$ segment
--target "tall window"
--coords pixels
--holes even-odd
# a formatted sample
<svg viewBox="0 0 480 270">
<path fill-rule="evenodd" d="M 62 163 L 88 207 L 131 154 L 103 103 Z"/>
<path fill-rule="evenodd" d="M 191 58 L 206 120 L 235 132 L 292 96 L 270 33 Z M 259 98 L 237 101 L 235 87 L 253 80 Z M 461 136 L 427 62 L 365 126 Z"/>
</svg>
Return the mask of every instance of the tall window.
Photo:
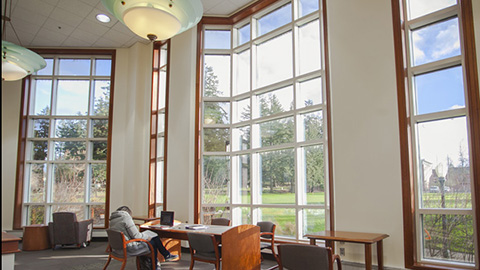
<svg viewBox="0 0 480 270">
<path fill-rule="evenodd" d="M 167 138 L 166 134 L 168 119 L 167 115 L 168 107 L 168 71 L 169 47 L 170 41 L 160 43 L 160 42 L 154 44 L 153 55 L 152 95 L 151 103 L 150 146 L 150 164 L 149 203 L 149 217 L 155 216 L 159 217 L 162 210 L 164 210 L 165 205 L 164 203 L 166 183 L 165 179 L 166 173 L 166 166 Z"/>
<path fill-rule="evenodd" d="M 108 199 L 108 174 L 111 109 L 112 54 L 91 56 L 77 55 L 45 55 L 47 66 L 31 76 L 28 100 L 28 108 L 25 155 L 22 219 L 22 224 L 47 224 L 51 219 L 52 213 L 62 211 L 75 212 L 79 220 L 90 218 L 94 218 L 94 226 L 105 227 L 106 206 Z"/>
<path fill-rule="evenodd" d="M 478 82 L 474 83 L 467 77 L 469 66 L 466 60 L 476 58 L 466 48 L 466 43 L 473 38 L 464 28 L 471 17 L 465 16 L 470 10 L 460 5 L 462 1 L 450 0 L 442 1 L 402 0 L 404 18 L 399 18 L 400 10 L 396 10 L 398 18 L 404 22 L 403 36 L 406 55 L 406 72 L 405 76 L 408 80 L 404 96 L 408 97 L 403 106 L 408 116 L 404 129 L 411 141 L 411 148 L 403 150 L 405 156 L 410 151 L 412 164 L 402 163 L 403 168 L 410 168 L 414 193 L 406 192 L 408 197 L 414 199 L 413 232 L 406 232 L 407 243 L 414 242 L 416 253 L 410 253 L 406 256 L 415 258 L 413 264 L 438 264 L 448 266 L 478 267 L 478 219 L 474 211 L 473 205 L 479 205 L 479 199 L 473 196 L 475 188 L 479 183 L 478 167 L 474 166 L 473 157 L 479 158 L 478 148 L 474 149 L 471 142 L 480 140 L 473 132 L 475 122 L 471 119 L 478 119 Z M 472 106 L 476 107 L 477 111 L 468 109 Z M 468 12 L 462 14 L 462 8 Z M 398 90 L 403 94 L 403 88 Z"/>
<path fill-rule="evenodd" d="M 302 239 L 304 234 L 328 228 L 327 220 L 329 216 L 327 157 L 325 78 L 325 66 L 323 62 L 323 44 L 322 17 L 318 0 L 280 1 L 231 25 L 203 25 L 203 78 L 201 131 L 201 218 L 203 223 L 209 223 L 212 217 L 229 217 L 234 225 L 270 221 L 277 225 L 276 234 L 285 238 Z"/>
</svg>

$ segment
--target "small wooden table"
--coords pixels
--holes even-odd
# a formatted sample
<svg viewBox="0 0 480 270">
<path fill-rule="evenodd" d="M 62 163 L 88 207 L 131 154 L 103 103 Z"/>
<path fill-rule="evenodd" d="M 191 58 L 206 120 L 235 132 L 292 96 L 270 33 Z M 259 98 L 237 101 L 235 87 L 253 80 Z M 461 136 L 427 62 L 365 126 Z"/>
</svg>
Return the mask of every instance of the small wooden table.
<svg viewBox="0 0 480 270">
<path fill-rule="evenodd" d="M 349 232 L 341 231 L 323 231 L 317 233 L 304 235 L 310 239 L 310 244 L 315 245 L 317 240 L 325 240 L 327 247 L 333 247 L 333 242 L 336 241 L 356 243 L 363 243 L 365 246 L 365 264 L 366 270 L 372 270 L 372 244 L 377 243 L 377 249 L 378 269 L 383 270 L 383 239 L 384 239 L 390 236 L 386 234 L 370 233 Z"/>
<path fill-rule="evenodd" d="M 22 250 L 27 251 L 34 251 L 47 249 L 51 247 L 50 243 L 49 234 L 49 230 L 48 225 L 39 224 L 41 225 L 31 225 L 23 227 L 23 231 Z"/>
</svg>

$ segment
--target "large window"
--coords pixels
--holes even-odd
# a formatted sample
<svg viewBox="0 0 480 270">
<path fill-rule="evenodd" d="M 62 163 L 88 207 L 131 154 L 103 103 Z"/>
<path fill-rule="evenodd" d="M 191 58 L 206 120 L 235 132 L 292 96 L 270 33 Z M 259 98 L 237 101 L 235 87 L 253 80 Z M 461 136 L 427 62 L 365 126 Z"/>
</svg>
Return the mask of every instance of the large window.
<svg viewBox="0 0 480 270">
<path fill-rule="evenodd" d="M 26 89 L 25 102 L 27 110 L 25 137 L 25 147 L 23 177 L 23 197 L 21 213 L 21 225 L 46 224 L 51 220 L 52 213 L 62 211 L 75 212 L 79 220 L 93 218 L 95 227 L 104 227 L 106 219 L 106 207 L 108 199 L 108 178 L 111 112 L 111 96 L 112 52 L 105 55 L 45 55 L 47 66 L 30 77 L 30 87 Z"/>
<path fill-rule="evenodd" d="M 166 173 L 167 132 L 168 114 L 168 71 L 169 47 L 170 41 L 164 42 L 155 42 L 153 52 L 153 59 L 152 80 L 150 129 L 149 184 L 149 207 L 148 213 L 149 217 L 159 217 L 162 210 L 165 210 L 165 193 L 166 183 L 165 179 Z"/>
<path fill-rule="evenodd" d="M 406 228 L 415 228 L 406 232 L 406 247 L 413 243 L 416 249 L 407 251 L 407 267 L 422 265 L 442 265 L 448 267 L 458 266 L 478 269 L 478 217 L 475 213 L 474 205 L 479 206 L 479 198 L 474 196 L 479 184 L 478 165 L 479 149 L 474 147 L 473 141 L 480 141 L 479 134 L 473 133 L 478 127 L 478 83 L 468 76 L 471 62 L 475 57 L 466 45 L 473 37 L 466 27 L 471 19 L 471 8 L 455 0 L 438 1 L 402 0 L 404 18 L 400 18 L 400 8 L 394 12 L 398 19 L 398 33 L 403 33 L 403 37 L 397 35 L 397 40 L 404 39 L 405 63 L 396 63 L 400 73 L 406 68 L 407 84 L 403 85 L 399 84 L 399 94 L 408 98 L 399 105 L 406 112 L 401 121 L 401 133 L 405 133 L 405 140 L 411 140 L 410 149 L 405 142 L 402 147 L 404 157 L 411 156 L 411 162 L 403 162 L 404 171 L 411 171 L 403 175 L 404 181 L 411 183 L 410 188 L 404 189 L 405 198 L 415 203 L 410 206 L 404 202 L 404 207 L 413 209 L 414 215 L 406 215 Z M 399 28 L 401 19 L 404 23 L 404 29 Z M 395 8 L 399 1 L 393 1 Z M 398 55 L 401 48 L 397 48 Z"/>
<path fill-rule="evenodd" d="M 225 217 L 231 219 L 233 225 L 270 221 L 277 225 L 276 234 L 280 237 L 301 241 L 304 234 L 329 229 L 329 187 L 327 162 L 328 158 L 327 129 L 327 112 L 323 50 L 322 14 L 318 0 L 277 1 L 277 2 L 232 24 L 203 24 L 202 70 L 203 77 L 201 100 L 200 168 L 201 172 L 200 221 L 207 224 L 215 217 Z"/>
</svg>

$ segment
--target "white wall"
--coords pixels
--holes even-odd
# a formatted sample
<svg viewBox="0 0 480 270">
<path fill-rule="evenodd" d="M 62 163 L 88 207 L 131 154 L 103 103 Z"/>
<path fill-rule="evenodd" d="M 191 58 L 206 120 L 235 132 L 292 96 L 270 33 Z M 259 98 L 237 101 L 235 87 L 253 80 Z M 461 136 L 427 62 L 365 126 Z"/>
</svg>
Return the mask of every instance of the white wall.
<svg viewBox="0 0 480 270">
<path fill-rule="evenodd" d="M 196 52 L 196 27 L 195 27 L 171 39 L 171 45 L 169 101 L 167 172 L 167 209 L 175 212 L 175 219 L 185 222 L 193 222 L 194 212 L 193 206 L 194 204 L 193 194 L 194 190 L 194 175 L 193 171 L 194 165 L 195 96 Z"/>
<path fill-rule="evenodd" d="M 327 1 L 331 78 L 331 108 L 332 120 L 335 217 L 336 230 L 381 233 L 391 235 L 384 242 L 384 258 L 386 266 L 403 267 L 403 229 L 398 116 L 397 109 L 392 17 L 390 1 L 370 0 L 363 1 L 347 0 Z M 346 249 L 346 255 L 342 260 L 364 262 L 364 246 L 356 244 L 336 245 Z M 376 252 L 374 247 L 374 262 L 376 262 Z"/>
</svg>

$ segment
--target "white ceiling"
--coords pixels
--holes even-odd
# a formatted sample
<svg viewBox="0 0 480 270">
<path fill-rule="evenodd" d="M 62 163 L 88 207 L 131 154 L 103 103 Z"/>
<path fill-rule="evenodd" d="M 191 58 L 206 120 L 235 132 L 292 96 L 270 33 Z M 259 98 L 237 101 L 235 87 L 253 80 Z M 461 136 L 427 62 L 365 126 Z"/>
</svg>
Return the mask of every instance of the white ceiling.
<svg viewBox="0 0 480 270">
<path fill-rule="evenodd" d="M 5 39 L 3 35 L 3 19 L 2 22 L 2 39 L 26 47 L 84 47 L 107 48 L 121 48 L 129 47 L 139 41 L 145 43 L 150 42 L 137 36 L 110 14 L 99 0 L 12 0 L 11 15 L 9 16 L 10 7 L 7 7 L 7 14 L 11 19 L 11 23 L 7 23 Z M 204 10 L 204 15 L 211 16 L 228 16 L 257 0 L 201 0 Z M 111 21 L 107 23 L 101 23 L 94 17 L 101 12 L 110 15 Z M 5 1 L 10 5 L 10 0 L 2 0 L 2 17 L 5 9 Z M 14 32 L 11 26 L 13 23 Z"/>
</svg>

